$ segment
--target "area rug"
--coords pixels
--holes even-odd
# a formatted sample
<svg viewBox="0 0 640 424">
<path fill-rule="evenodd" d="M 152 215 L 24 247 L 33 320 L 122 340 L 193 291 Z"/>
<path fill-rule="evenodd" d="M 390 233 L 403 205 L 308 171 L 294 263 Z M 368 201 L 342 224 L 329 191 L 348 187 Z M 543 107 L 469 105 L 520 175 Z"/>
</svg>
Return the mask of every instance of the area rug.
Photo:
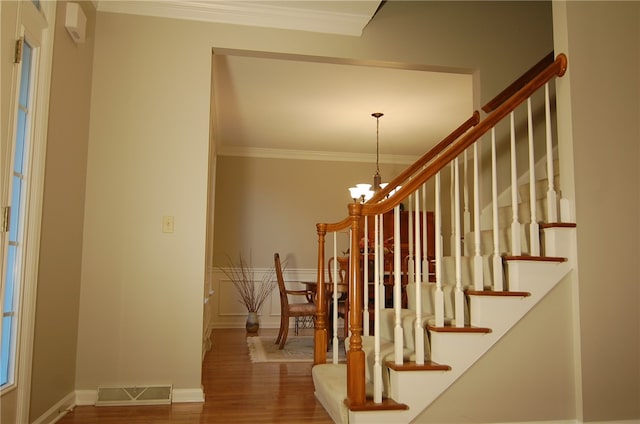
<svg viewBox="0 0 640 424">
<path fill-rule="evenodd" d="M 272 336 L 259 336 L 247 337 L 247 339 L 251 361 L 255 363 L 266 362 L 313 362 L 313 336 L 300 336 L 288 337 L 283 350 L 278 349 L 279 344 L 275 344 L 276 335 Z"/>
</svg>

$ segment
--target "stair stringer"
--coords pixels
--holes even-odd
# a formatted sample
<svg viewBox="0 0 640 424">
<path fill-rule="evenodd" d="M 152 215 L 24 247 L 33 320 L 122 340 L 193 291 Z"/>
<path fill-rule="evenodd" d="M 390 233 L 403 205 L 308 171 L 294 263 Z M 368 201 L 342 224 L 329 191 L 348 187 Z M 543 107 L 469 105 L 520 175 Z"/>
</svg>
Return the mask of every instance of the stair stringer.
<svg viewBox="0 0 640 424">
<path fill-rule="evenodd" d="M 565 277 L 573 268 L 573 261 L 575 250 L 566 248 L 574 245 L 575 231 L 572 227 L 554 232 L 553 241 L 559 246 L 547 246 L 552 249 L 560 250 L 568 254 L 566 261 L 558 262 L 536 261 L 521 259 L 507 261 L 507 271 L 511 291 L 527 291 L 529 296 L 470 296 L 471 326 L 492 328 L 490 333 L 459 333 L 431 331 L 431 360 L 437 363 L 449 365 L 452 369 L 448 371 L 398 371 L 389 369 L 390 397 L 397 402 L 408 405 L 409 409 L 402 411 L 371 411 L 359 412 L 349 411 L 349 424 L 365 424 L 407 423 L 416 418 L 485 354 Z"/>
</svg>

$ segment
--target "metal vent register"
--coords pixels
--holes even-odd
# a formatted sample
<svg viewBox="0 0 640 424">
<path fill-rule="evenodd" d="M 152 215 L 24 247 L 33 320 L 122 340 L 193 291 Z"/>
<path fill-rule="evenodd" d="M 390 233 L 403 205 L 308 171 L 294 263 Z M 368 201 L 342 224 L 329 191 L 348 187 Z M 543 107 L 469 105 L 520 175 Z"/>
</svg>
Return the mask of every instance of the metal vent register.
<svg viewBox="0 0 640 424">
<path fill-rule="evenodd" d="M 100 406 L 149 405 L 170 404 L 172 396 L 172 386 L 168 385 L 162 386 L 151 386 L 113 387 L 99 387 L 97 399 L 95 406 Z"/>
</svg>

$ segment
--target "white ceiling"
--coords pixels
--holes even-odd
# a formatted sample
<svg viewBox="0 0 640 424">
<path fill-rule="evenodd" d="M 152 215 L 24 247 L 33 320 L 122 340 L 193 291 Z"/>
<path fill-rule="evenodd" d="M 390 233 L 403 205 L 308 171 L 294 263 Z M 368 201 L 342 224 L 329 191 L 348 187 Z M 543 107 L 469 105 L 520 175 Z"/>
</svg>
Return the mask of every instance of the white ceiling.
<svg viewBox="0 0 640 424">
<path fill-rule="evenodd" d="M 363 161 L 374 162 L 376 150 L 376 120 L 370 115 L 375 112 L 385 113 L 380 120 L 380 162 L 409 163 L 432 147 L 472 114 L 472 75 L 437 71 L 427 67 L 395 63 L 360 63 L 332 58 L 272 54 L 214 48 L 214 80 L 213 135 L 219 154 L 251 156 Z M 359 36 L 377 9 L 380 1 L 252 1 L 236 0 L 232 1 L 100 1 L 98 11 L 136 14 L 301 30 Z"/>
</svg>

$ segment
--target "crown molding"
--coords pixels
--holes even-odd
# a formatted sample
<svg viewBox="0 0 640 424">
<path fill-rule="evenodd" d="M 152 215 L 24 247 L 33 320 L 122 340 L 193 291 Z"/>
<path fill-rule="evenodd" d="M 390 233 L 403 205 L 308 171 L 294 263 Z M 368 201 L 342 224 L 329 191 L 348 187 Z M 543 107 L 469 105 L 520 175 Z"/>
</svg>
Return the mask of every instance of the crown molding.
<svg viewBox="0 0 640 424">
<path fill-rule="evenodd" d="M 98 2 L 97 11 L 150 16 L 210 22 L 306 31 L 341 35 L 360 36 L 364 28 L 372 17 L 380 3 L 379 0 L 358 1 L 358 11 L 344 11 L 307 7 L 289 7 L 286 2 L 282 2 L 250 1 L 227 0 L 213 1 L 107 1 L 103 0 Z M 312 2 L 321 6 L 323 2 Z"/>
<path fill-rule="evenodd" d="M 217 149 L 217 156 L 229 156 L 278 159 L 311 160 L 320 161 L 353 162 L 376 163 L 376 154 L 369 154 L 342 152 L 312 151 L 285 149 L 279 149 L 226 146 Z M 379 163 L 410 165 L 416 161 L 419 157 L 406 155 L 380 155 Z"/>
</svg>

